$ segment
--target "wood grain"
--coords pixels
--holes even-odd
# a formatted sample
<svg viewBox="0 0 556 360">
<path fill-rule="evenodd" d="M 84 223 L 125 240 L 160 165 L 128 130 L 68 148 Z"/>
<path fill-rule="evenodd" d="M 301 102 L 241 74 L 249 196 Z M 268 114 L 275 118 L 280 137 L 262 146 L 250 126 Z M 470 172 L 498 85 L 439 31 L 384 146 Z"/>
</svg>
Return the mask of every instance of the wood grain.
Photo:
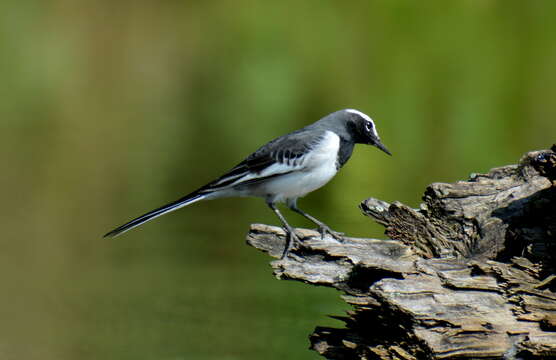
<svg viewBox="0 0 556 360">
<path fill-rule="evenodd" d="M 368 239 L 347 237 L 341 242 L 312 230 L 295 229 L 303 244 L 291 251 L 288 257 L 271 263 L 275 275 L 280 279 L 301 281 L 305 283 L 336 288 L 345 294 L 341 297 L 354 308 L 345 316 L 338 316 L 345 324 L 344 328 L 317 327 L 310 337 L 312 349 L 329 359 L 515 359 L 535 359 L 556 358 L 556 145 L 550 150 L 534 151 L 527 154 L 516 164 L 493 169 L 486 174 L 473 174 L 469 180 L 448 184 L 435 183 L 426 188 L 420 209 L 414 209 L 399 202 L 389 203 L 371 197 L 360 204 L 363 213 L 384 226 L 388 239 Z M 285 233 L 281 228 L 254 223 L 247 237 L 247 243 L 279 260 L 285 244 Z"/>
</svg>

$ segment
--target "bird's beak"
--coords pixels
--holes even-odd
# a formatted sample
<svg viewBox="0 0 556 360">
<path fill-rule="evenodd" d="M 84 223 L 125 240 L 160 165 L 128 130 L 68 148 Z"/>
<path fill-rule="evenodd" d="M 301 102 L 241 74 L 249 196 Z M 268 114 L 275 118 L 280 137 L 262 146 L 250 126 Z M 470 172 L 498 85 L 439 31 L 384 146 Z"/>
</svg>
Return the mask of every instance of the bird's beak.
<svg viewBox="0 0 556 360">
<path fill-rule="evenodd" d="M 391 156 L 392 154 L 390 152 L 381 141 L 377 139 L 373 145 L 387 154 Z"/>
</svg>

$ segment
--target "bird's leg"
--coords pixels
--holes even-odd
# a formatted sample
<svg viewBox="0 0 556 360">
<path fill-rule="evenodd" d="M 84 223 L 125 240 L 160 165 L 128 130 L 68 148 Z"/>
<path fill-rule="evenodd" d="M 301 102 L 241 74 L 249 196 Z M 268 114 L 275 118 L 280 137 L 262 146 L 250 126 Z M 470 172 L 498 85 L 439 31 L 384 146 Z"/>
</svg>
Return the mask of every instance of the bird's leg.
<svg viewBox="0 0 556 360">
<path fill-rule="evenodd" d="M 321 238 L 324 238 L 326 232 L 339 241 L 343 241 L 343 233 L 334 231 L 327 225 L 309 214 L 298 208 L 296 199 L 286 202 L 290 209 L 300 214 L 318 226 L 318 230 L 321 235 Z"/>
<path fill-rule="evenodd" d="M 283 259 L 287 256 L 289 252 L 297 243 L 301 243 L 299 239 L 296 235 L 294 230 L 287 222 L 283 216 L 280 212 L 272 202 L 267 202 L 267 205 L 273 210 L 280 220 L 284 229 L 287 234 L 286 238 L 286 242 L 283 254 L 282 253 L 281 259 Z"/>
</svg>

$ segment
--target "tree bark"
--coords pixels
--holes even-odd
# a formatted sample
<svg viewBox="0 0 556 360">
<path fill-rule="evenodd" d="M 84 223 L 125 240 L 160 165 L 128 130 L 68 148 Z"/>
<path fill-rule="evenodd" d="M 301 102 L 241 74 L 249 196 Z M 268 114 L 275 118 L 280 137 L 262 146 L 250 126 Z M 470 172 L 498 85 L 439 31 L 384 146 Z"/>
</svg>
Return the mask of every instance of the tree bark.
<svg viewBox="0 0 556 360">
<path fill-rule="evenodd" d="M 556 144 L 549 150 L 529 152 L 517 164 L 493 169 L 488 174 L 473 174 L 469 180 L 452 183 L 433 183 L 426 189 L 420 209 L 414 209 L 399 202 L 389 203 L 371 197 L 360 204 L 362 212 L 385 227 L 386 240 L 345 237 L 342 243 L 328 236 L 322 238 L 315 230 L 295 229 L 303 244 L 291 251 L 287 258 L 271 262 L 274 272 L 279 279 L 294 280 L 316 285 L 333 287 L 343 292 L 342 298 L 354 308 L 347 315 L 336 317 L 346 323 L 344 328 L 317 327 L 310 336 L 311 348 L 328 359 L 485 359 L 537 359 L 556 358 Z M 247 238 L 247 243 L 278 259 L 285 245 L 285 231 L 278 227 L 253 224 Z"/>
</svg>

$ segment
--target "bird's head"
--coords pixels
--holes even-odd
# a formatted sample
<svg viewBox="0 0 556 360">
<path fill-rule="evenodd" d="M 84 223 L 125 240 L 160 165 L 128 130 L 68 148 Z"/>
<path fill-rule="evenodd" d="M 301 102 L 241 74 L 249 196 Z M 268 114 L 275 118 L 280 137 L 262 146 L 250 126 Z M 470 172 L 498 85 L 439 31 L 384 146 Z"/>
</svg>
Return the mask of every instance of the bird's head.
<svg viewBox="0 0 556 360">
<path fill-rule="evenodd" d="M 350 109 L 340 111 L 343 118 L 345 119 L 346 129 L 354 142 L 364 144 L 373 145 L 387 154 L 391 156 L 390 152 L 381 141 L 377 131 L 373 120 L 367 115 L 357 110 Z"/>
</svg>

